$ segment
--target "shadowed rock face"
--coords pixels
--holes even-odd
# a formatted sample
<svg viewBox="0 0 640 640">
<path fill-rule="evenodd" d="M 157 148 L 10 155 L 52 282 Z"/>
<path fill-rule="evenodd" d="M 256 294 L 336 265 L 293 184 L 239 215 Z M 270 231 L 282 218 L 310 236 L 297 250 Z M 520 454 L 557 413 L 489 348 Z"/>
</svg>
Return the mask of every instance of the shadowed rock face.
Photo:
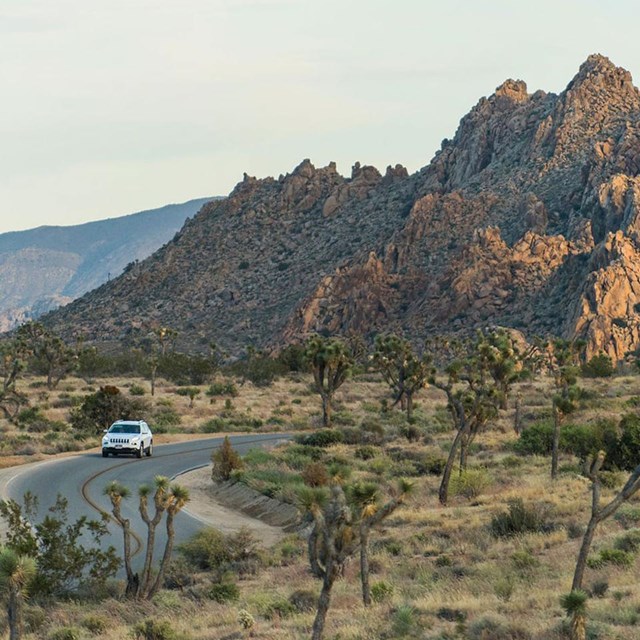
<svg viewBox="0 0 640 640">
<path fill-rule="evenodd" d="M 462 331 L 492 323 L 513 327 L 528 335 L 549 333 L 587 338 L 589 356 L 602 350 L 618 360 L 640 343 L 636 306 L 640 305 L 640 97 L 628 73 L 600 55 L 590 56 L 561 94 L 530 93 L 522 80 L 508 80 L 466 114 L 452 140 L 445 140 L 430 164 L 412 176 L 399 164 L 382 174 L 373 167 L 356 164 L 349 179 L 339 175 L 334 164 L 317 169 L 306 159 L 289 175 L 259 180 L 246 175 L 226 200 L 208 204 L 168 245 L 121 276 L 48 317 L 46 321 L 67 334 L 77 326 L 94 342 L 123 341 L 133 343 L 156 322 L 178 328 L 183 348 L 202 348 L 213 338 L 233 354 L 247 345 L 278 347 L 314 331 L 371 334 L 380 331 L 403 331 L 417 340 L 435 332 Z"/>
</svg>

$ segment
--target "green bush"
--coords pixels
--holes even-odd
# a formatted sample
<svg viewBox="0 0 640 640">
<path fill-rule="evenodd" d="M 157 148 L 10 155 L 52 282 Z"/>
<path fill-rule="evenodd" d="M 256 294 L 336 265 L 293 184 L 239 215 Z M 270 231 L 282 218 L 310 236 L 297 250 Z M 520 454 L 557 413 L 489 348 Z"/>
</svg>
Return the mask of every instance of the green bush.
<svg viewBox="0 0 640 640">
<path fill-rule="evenodd" d="M 544 516 L 540 509 L 535 506 L 526 506 L 521 498 L 516 498 L 508 502 L 508 511 L 497 514 L 491 518 L 490 529 L 491 533 L 496 537 L 511 537 L 522 534 L 542 531 L 545 525 Z"/>
<path fill-rule="evenodd" d="M 261 607 L 261 614 L 268 620 L 272 620 L 275 618 L 287 618 L 296 613 L 297 611 L 293 604 L 287 599 L 277 597 L 269 601 Z"/>
<path fill-rule="evenodd" d="M 468 469 L 460 473 L 452 475 L 449 486 L 449 490 L 452 495 L 462 496 L 468 499 L 472 499 L 477 497 L 483 493 L 492 483 L 492 478 L 485 468 L 475 468 L 473 469 Z"/>
<path fill-rule="evenodd" d="M 82 635 L 82 631 L 78 627 L 72 626 L 64 626 L 56 629 L 49 633 L 47 637 L 48 640 L 81 640 Z"/>
<path fill-rule="evenodd" d="M 628 504 L 623 504 L 614 515 L 614 519 L 627 529 L 634 525 L 640 524 L 640 506 L 635 506 Z"/>
<path fill-rule="evenodd" d="M 239 454 L 233 448 L 229 437 L 225 436 L 222 445 L 212 453 L 211 458 L 213 464 L 212 469 L 212 479 L 215 481 L 225 481 L 230 480 L 232 472 L 243 469 L 244 464 Z"/>
<path fill-rule="evenodd" d="M 100 635 L 106 632 L 107 628 L 109 627 L 109 623 L 106 618 L 94 615 L 89 615 L 81 620 L 81 626 L 87 630 L 94 635 Z"/>
<path fill-rule="evenodd" d="M 590 557 L 587 561 L 588 566 L 593 569 L 599 569 L 606 565 L 611 564 L 621 567 L 630 567 L 634 561 L 634 554 L 620 549 L 602 549 L 594 556 Z"/>
<path fill-rule="evenodd" d="M 586 363 L 581 366 L 581 372 L 584 377 L 596 378 L 612 376 L 615 370 L 612 360 L 609 356 L 603 353 L 597 354 L 599 355 L 594 356 Z"/>
<path fill-rule="evenodd" d="M 223 581 L 225 582 L 216 583 L 210 586 L 210 587 L 207 591 L 207 597 L 215 602 L 222 603 L 236 601 L 240 598 L 240 591 L 237 585 L 233 582 Z"/>
<path fill-rule="evenodd" d="M 147 619 L 135 625 L 133 631 L 134 637 L 139 640 L 178 640 L 180 636 L 176 632 L 169 621 L 163 620 L 157 621 L 153 619 Z"/>
<path fill-rule="evenodd" d="M 385 581 L 379 581 L 371 584 L 371 598 L 374 602 L 379 603 L 390 599 L 394 592 L 394 588 L 393 585 Z"/>
<path fill-rule="evenodd" d="M 606 460 L 608 463 L 622 470 L 632 471 L 638 464 L 638 451 L 640 451 L 640 416 L 633 414 L 626 414 L 621 420 L 619 424 L 619 437 L 614 441 L 610 441 L 606 450 L 607 455 Z"/>
<path fill-rule="evenodd" d="M 141 396 L 145 395 L 145 388 L 140 385 L 136 384 L 132 384 L 129 389 L 129 394 L 133 396 Z"/>
<path fill-rule="evenodd" d="M 327 447 L 342 442 L 343 436 L 340 431 L 333 429 L 321 429 L 321 430 L 313 432 L 309 434 L 302 434 L 294 437 L 295 442 L 303 445 L 321 447 Z"/>
<path fill-rule="evenodd" d="M 548 421 L 541 421 L 532 424 L 524 429 L 514 447 L 517 452 L 521 454 L 538 455 L 546 456 L 551 454 L 553 443 L 553 424 Z"/>
<path fill-rule="evenodd" d="M 640 529 L 631 529 L 615 540 L 614 544 L 614 548 L 624 551 L 635 553 L 640 549 Z"/>
<path fill-rule="evenodd" d="M 228 570 L 235 570 L 245 562 L 257 559 L 257 543 L 251 532 L 247 529 L 241 529 L 236 533 L 226 535 L 213 528 L 207 528 L 198 532 L 188 541 L 179 546 L 179 550 L 189 562 L 199 570 L 214 571 L 221 575 Z"/>
<path fill-rule="evenodd" d="M 237 387 L 231 380 L 225 380 L 223 381 L 216 381 L 211 383 L 207 391 L 206 390 L 206 395 L 211 397 L 229 395 L 227 396 L 237 397 L 239 394 Z"/>
</svg>

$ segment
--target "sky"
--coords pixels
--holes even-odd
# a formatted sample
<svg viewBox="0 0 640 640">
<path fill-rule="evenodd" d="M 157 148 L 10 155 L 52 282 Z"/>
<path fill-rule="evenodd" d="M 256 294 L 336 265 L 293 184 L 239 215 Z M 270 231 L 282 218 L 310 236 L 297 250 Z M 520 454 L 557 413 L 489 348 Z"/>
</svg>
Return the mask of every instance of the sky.
<svg viewBox="0 0 640 640">
<path fill-rule="evenodd" d="M 0 0 L 0 232 L 50 225 L 69 225 L 118 216 L 204 196 L 227 195 L 245 173 L 259 177 L 289 173 L 306 157 L 319 167 L 335 161 L 344 176 L 356 161 L 383 169 L 400 162 L 412 172 L 428 164 L 443 139 L 453 137 L 459 121 L 481 97 L 489 95 L 507 78 L 526 80 L 529 90 L 562 91 L 590 53 L 602 53 L 640 79 L 640 3 L 629 0 L 538 0 L 534 3 L 504 0 L 94 0 Z"/>
</svg>

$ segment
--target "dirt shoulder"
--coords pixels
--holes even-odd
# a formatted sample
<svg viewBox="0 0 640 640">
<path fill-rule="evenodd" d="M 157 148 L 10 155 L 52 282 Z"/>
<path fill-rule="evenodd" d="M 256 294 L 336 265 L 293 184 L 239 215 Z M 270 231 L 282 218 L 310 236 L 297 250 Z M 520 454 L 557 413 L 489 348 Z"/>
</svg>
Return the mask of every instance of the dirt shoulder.
<svg viewBox="0 0 640 640">
<path fill-rule="evenodd" d="M 190 500 L 184 510 L 194 517 L 226 534 L 233 533 L 243 528 L 249 529 L 257 540 L 261 542 L 262 546 L 268 547 L 273 545 L 283 538 L 286 534 L 282 527 L 268 524 L 259 519 L 247 515 L 238 510 L 223 505 L 215 498 L 215 486 L 211 479 L 211 467 L 207 466 L 177 476 L 176 481 L 190 491 Z"/>
</svg>

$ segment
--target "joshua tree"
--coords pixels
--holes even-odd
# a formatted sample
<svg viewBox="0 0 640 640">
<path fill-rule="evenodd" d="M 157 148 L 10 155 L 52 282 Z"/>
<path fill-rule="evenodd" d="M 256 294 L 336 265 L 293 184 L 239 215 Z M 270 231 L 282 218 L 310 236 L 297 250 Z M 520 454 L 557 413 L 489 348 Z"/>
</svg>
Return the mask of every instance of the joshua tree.
<svg viewBox="0 0 640 640">
<path fill-rule="evenodd" d="M 391 387 L 394 398 L 393 406 L 398 404 L 406 410 L 408 420 L 412 419 L 413 405 L 413 397 L 419 390 L 425 386 L 431 373 L 431 365 L 428 358 L 415 355 L 409 342 L 395 335 L 377 336 L 375 340 L 375 348 L 372 358 L 373 364 L 382 375 L 386 383 Z"/>
<path fill-rule="evenodd" d="M 175 341 L 178 336 L 178 331 L 170 327 L 164 326 L 159 326 L 154 329 L 154 333 L 159 343 L 161 356 L 166 355 L 166 350 L 169 345 L 174 345 Z"/>
<path fill-rule="evenodd" d="M 439 377 L 433 368 L 428 383 L 442 391 L 447 395 L 448 405 L 456 432 L 443 473 L 439 491 L 439 499 L 442 505 L 447 504 L 449 482 L 458 453 L 461 473 L 466 467 L 468 450 L 475 437 L 486 427 L 489 420 L 496 416 L 501 404 L 504 385 L 500 377 L 491 375 L 491 367 L 504 357 L 498 349 L 493 347 L 485 334 L 478 332 L 474 341 L 465 343 L 441 341 L 429 345 L 432 358 L 437 361 L 436 354 L 444 361 L 445 377 Z"/>
<path fill-rule="evenodd" d="M 370 531 L 392 513 L 396 508 L 402 504 L 411 487 L 409 483 L 402 481 L 395 495 L 384 504 L 379 504 L 379 492 L 377 487 L 369 484 L 354 485 L 348 492 L 352 499 L 350 505 L 341 484 L 335 478 L 328 497 L 325 488 L 311 488 L 307 487 L 299 492 L 299 500 L 302 506 L 310 512 L 314 521 L 314 526 L 308 540 L 308 552 L 311 572 L 322 580 L 322 588 L 319 596 L 312 634 L 312 640 L 321 640 L 330 604 L 332 590 L 336 579 L 343 575 L 345 562 L 360 549 L 361 576 L 364 603 L 368 605 L 371 601 L 369 588 L 368 543 Z"/>
<path fill-rule="evenodd" d="M 561 424 L 565 416 L 574 411 L 576 407 L 575 400 L 579 393 L 579 389 L 576 385 L 579 370 L 578 361 L 585 344 L 579 341 L 572 342 L 560 339 L 543 343 L 542 347 L 546 357 L 546 364 L 549 372 L 553 377 L 556 393 L 553 397 L 552 404 L 554 424 L 552 446 L 551 478 L 556 479 L 558 472 L 559 445 Z"/>
<path fill-rule="evenodd" d="M 154 480 L 155 492 L 153 498 L 155 510 L 153 517 L 148 514 L 148 499 L 152 489 L 145 485 L 139 488 L 139 509 L 141 516 L 147 527 L 147 538 L 143 571 L 141 577 L 133 573 L 130 562 L 131 532 L 128 519 L 123 518 L 121 512 L 121 500 L 129 495 L 128 489 L 114 482 L 106 487 L 105 492 L 110 497 L 112 504 L 112 513 L 123 529 L 124 540 L 125 568 L 127 575 L 127 596 L 141 599 L 151 599 L 160 588 L 164 574 L 172 553 L 175 536 L 174 523 L 175 516 L 189 500 L 188 490 L 176 484 L 170 485 L 167 477 L 157 475 Z M 166 511 L 166 528 L 167 538 L 163 555 L 154 581 L 151 573 L 155 540 L 155 532 Z"/>
<path fill-rule="evenodd" d="M 162 584 L 165 572 L 171 557 L 175 537 L 174 520 L 177 514 L 189 500 L 189 490 L 177 484 L 170 485 L 170 487 L 165 504 L 166 504 L 166 530 L 167 540 L 164 552 L 158 570 L 155 582 L 147 594 L 147 599 L 151 599 L 157 592 Z"/>
<path fill-rule="evenodd" d="M 30 557 L 17 554 L 13 549 L 3 548 L 0 552 L 0 590 L 5 592 L 7 599 L 7 610 L 10 633 L 9 640 L 19 640 L 23 633 L 23 619 L 22 615 L 23 603 L 26 596 L 28 584 L 36 573 L 36 560 Z"/>
<path fill-rule="evenodd" d="M 369 579 L 369 539 L 371 531 L 398 508 L 404 501 L 414 486 L 405 480 L 401 480 L 395 495 L 384 504 L 380 504 L 380 486 L 373 483 L 358 483 L 352 486 L 350 492 L 351 499 L 360 509 L 359 537 L 360 553 L 360 568 L 363 602 L 366 607 L 371 605 L 371 595 Z"/>
<path fill-rule="evenodd" d="M 323 418 L 323 426 L 328 428 L 331 424 L 333 399 L 336 391 L 345 381 L 350 373 L 353 363 L 353 358 L 351 352 L 343 341 L 337 338 L 327 338 L 317 335 L 309 339 L 305 346 L 305 357 L 311 368 L 313 373 L 315 388 L 322 398 Z"/>
<path fill-rule="evenodd" d="M 110 499 L 112 506 L 112 512 L 113 516 L 122 529 L 124 541 L 123 558 L 127 579 L 126 594 L 129 597 L 136 597 L 139 589 L 139 578 L 138 574 L 133 572 L 131 564 L 131 541 L 130 520 L 122 516 L 121 507 L 122 500 L 127 498 L 130 494 L 129 489 L 116 481 L 113 481 L 105 487 L 104 492 Z"/>
<path fill-rule="evenodd" d="M 47 378 L 47 389 L 53 389 L 67 374 L 73 370 L 77 362 L 77 356 L 75 351 L 66 345 L 60 337 L 49 332 L 40 322 L 28 322 L 20 327 L 17 332 L 17 338 L 33 357 L 37 367 L 41 368 Z"/>
<path fill-rule="evenodd" d="M 633 496 L 640 488 L 640 464 L 636 467 L 619 493 L 605 506 L 600 507 L 601 482 L 599 474 L 605 458 L 605 453 L 601 450 L 594 459 L 585 463 L 585 473 L 592 483 L 592 501 L 591 516 L 585 532 L 577 560 L 572 585 L 572 591 L 582 589 L 583 576 L 588 556 L 597 526 L 601 522 L 614 514 L 619 507 Z"/>
</svg>

